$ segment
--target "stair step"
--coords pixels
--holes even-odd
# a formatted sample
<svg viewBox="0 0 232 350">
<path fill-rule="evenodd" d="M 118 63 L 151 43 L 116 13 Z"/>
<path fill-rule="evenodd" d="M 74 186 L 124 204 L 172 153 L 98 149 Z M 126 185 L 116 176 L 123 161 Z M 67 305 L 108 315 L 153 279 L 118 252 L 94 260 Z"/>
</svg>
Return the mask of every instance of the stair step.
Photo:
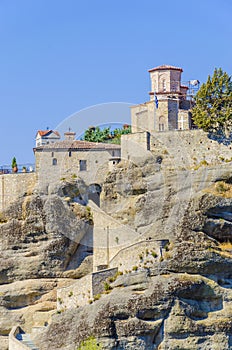
<svg viewBox="0 0 232 350">
<path fill-rule="evenodd" d="M 30 337 L 30 334 L 26 333 L 22 334 L 20 334 L 18 338 L 17 336 L 18 340 L 21 340 L 23 344 L 25 344 L 29 349 L 34 350 L 38 350 L 33 342 Z M 20 338 L 22 339 L 19 339 Z"/>
</svg>

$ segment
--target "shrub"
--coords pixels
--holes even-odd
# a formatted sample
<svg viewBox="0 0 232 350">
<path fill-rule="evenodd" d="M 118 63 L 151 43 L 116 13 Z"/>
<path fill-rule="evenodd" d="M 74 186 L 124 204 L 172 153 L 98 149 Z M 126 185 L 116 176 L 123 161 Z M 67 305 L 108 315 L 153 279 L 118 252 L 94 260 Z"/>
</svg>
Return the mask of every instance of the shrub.
<svg viewBox="0 0 232 350">
<path fill-rule="evenodd" d="M 156 252 L 152 251 L 151 253 L 153 257 L 153 258 L 157 258 L 157 256 L 158 256 Z"/>
<path fill-rule="evenodd" d="M 99 300 L 101 298 L 101 294 L 98 294 L 94 296 L 94 301 Z"/>
<path fill-rule="evenodd" d="M 110 283 L 104 282 L 104 287 L 105 291 L 108 291 L 112 289 L 112 287 L 108 284 Z"/>
<path fill-rule="evenodd" d="M 224 193 L 229 190 L 229 186 L 222 181 L 218 182 L 217 181 L 216 187 L 216 191 L 219 193 Z"/>
<path fill-rule="evenodd" d="M 138 270 L 138 266 L 133 266 L 132 269 L 132 271 L 137 271 Z"/>
<path fill-rule="evenodd" d="M 102 348 L 102 347 L 97 341 L 95 337 L 92 336 L 90 337 L 86 340 L 82 342 L 81 343 L 79 347 L 78 346 L 77 350 L 101 350 Z"/>
</svg>

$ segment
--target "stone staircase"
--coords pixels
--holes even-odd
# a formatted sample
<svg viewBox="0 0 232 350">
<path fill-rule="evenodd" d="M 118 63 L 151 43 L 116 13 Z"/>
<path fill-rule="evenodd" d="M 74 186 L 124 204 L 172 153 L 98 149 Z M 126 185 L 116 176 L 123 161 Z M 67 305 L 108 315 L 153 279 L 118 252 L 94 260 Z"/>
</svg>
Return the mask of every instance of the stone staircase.
<svg viewBox="0 0 232 350">
<path fill-rule="evenodd" d="M 26 333 L 18 333 L 16 337 L 16 339 L 23 343 L 28 349 L 35 350 L 39 350 L 34 344 L 32 340 L 31 339 L 30 334 Z"/>
</svg>

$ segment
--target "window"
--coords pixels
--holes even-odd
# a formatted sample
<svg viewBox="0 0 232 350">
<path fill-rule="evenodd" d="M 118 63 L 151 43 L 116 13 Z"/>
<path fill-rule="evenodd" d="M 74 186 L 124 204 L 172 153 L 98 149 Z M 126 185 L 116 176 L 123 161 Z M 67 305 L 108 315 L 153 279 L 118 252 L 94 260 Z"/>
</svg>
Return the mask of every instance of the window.
<svg viewBox="0 0 232 350">
<path fill-rule="evenodd" d="M 162 115 L 159 119 L 159 131 L 164 131 L 165 125 L 165 119 Z"/>
<path fill-rule="evenodd" d="M 164 79 L 163 78 L 162 85 L 163 92 L 166 92 L 166 80 Z"/>
<path fill-rule="evenodd" d="M 80 171 L 86 171 L 87 169 L 87 161 L 85 160 L 80 160 L 79 163 Z"/>
<path fill-rule="evenodd" d="M 52 152 L 51 155 L 51 157 L 54 157 L 54 152 Z"/>
<path fill-rule="evenodd" d="M 56 166 L 57 164 L 57 159 L 55 158 L 53 158 L 52 163 L 53 166 Z"/>
<path fill-rule="evenodd" d="M 69 157 L 73 156 L 72 155 L 72 152 L 70 150 L 69 152 Z"/>
</svg>

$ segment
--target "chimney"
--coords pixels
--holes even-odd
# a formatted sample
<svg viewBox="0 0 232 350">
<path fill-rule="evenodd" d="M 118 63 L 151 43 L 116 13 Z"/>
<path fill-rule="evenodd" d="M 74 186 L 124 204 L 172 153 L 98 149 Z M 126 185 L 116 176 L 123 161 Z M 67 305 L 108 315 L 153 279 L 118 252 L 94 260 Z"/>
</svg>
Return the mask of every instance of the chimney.
<svg viewBox="0 0 232 350">
<path fill-rule="evenodd" d="M 75 140 L 76 134 L 77 133 L 69 131 L 64 133 L 65 140 L 71 141 Z"/>
</svg>

